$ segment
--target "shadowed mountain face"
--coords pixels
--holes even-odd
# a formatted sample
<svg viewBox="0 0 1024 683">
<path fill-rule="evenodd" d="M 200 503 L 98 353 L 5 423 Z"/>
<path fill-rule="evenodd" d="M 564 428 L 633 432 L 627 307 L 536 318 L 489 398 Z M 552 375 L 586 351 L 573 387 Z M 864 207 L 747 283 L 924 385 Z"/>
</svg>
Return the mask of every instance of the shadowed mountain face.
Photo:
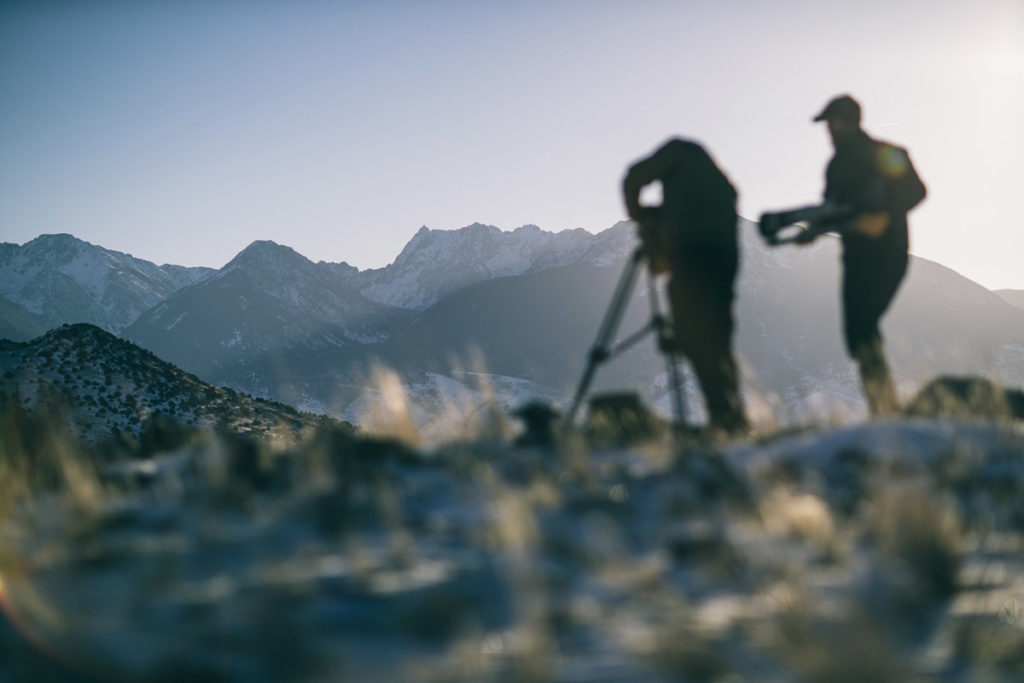
<svg viewBox="0 0 1024 683">
<path fill-rule="evenodd" d="M 1003 289 L 993 291 L 1006 301 L 1018 308 L 1024 311 L 1024 290 L 1019 290 Z"/>
<path fill-rule="evenodd" d="M 604 268 L 585 264 L 492 281 L 460 291 L 428 310 L 406 331 L 374 351 L 386 362 L 407 369 L 430 367 L 443 372 L 450 364 L 450 356 L 477 347 L 492 373 L 528 378 L 570 394 L 585 366 L 588 353 L 625 261 Z M 768 250 L 757 237 L 753 225 L 743 224 L 743 262 L 735 312 L 738 320 L 736 346 L 743 368 L 743 384 L 748 397 L 766 401 L 779 418 L 804 412 L 819 401 L 860 409 L 860 394 L 853 366 L 845 356 L 840 334 L 838 241 L 828 239 L 811 247 Z M 909 275 L 884 323 L 887 347 L 896 376 L 907 395 L 929 378 L 946 373 L 979 373 L 1010 384 L 1024 384 L 1024 318 L 1001 299 L 946 267 L 915 257 Z M 656 399 L 664 393 L 664 362 L 649 337 L 635 348 L 599 367 L 596 388 L 645 387 L 650 398 Z M 650 316 L 646 282 L 641 277 L 620 329 L 622 337 L 641 328 Z"/>
<path fill-rule="evenodd" d="M 907 376 L 920 377 L 935 367 L 945 372 L 981 374 L 1015 386 L 1024 384 L 1024 317 L 1018 309 L 980 285 L 939 264 L 916 258 L 908 285 L 897 300 L 889 327 L 892 353 L 901 363 Z"/>
<path fill-rule="evenodd" d="M 385 363 L 404 370 L 425 369 L 442 372 L 449 370 L 453 357 L 467 359 L 479 349 L 489 370 L 495 374 L 528 378 L 564 390 L 569 389 L 583 367 L 592 337 L 610 298 L 619 273 L 617 269 L 581 263 L 532 274 L 493 280 L 466 288 L 447 297 L 424 313 L 400 335 L 374 350 Z M 640 305 L 631 305 L 623 325 L 623 331 L 643 326 L 645 310 Z M 653 355 L 640 350 L 641 356 L 649 357 Z"/>
<path fill-rule="evenodd" d="M 0 339 L 7 339 L 15 341 L 26 341 L 44 333 L 46 329 L 38 320 L 38 319 L 21 306 L 5 298 L 0 295 Z"/>
<path fill-rule="evenodd" d="M 145 314 L 124 332 L 127 337 L 187 370 L 218 381 L 237 380 L 233 372 L 255 357 L 378 342 L 391 335 L 408 321 L 410 313 L 369 300 L 345 282 L 345 277 L 329 264 L 315 264 L 289 248 L 270 242 L 255 242 L 212 277 L 179 292 Z"/>
<path fill-rule="evenodd" d="M 832 396 L 840 406 L 861 405 L 855 370 L 845 356 L 841 337 L 839 240 L 824 238 L 810 247 L 781 247 L 768 251 L 753 235 L 753 225 L 746 232 L 741 288 L 737 304 L 738 350 L 745 366 L 745 386 L 772 397 L 782 397 L 781 405 L 797 406 Z M 912 257 L 908 274 L 882 324 L 886 350 L 902 395 L 909 395 L 934 375 L 977 373 L 1011 384 L 1024 383 L 1024 318 L 992 292 L 949 269 L 928 260 Z"/>
</svg>

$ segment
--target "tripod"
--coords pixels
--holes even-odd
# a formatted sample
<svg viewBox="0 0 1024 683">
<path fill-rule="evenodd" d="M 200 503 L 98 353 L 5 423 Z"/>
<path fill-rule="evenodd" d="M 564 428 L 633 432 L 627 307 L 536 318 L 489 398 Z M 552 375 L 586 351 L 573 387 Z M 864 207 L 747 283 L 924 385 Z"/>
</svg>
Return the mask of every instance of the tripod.
<svg viewBox="0 0 1024 683">
<path fill-rule="evenodd" d="M 661 311 L 654 274 L 648 268 L 648 297 L 651 309 L 651 320 L 641 329 L 615 344 L 611 344 L 620 324 L 633 290 L 640 267 L 648 256 L 642 245 L 634 251 L 626 265 L 614 292 L 611 302 L 600 326 L 596 340 L 589 354 L 587 366 L 582 376 L 569 411 L 565 419 L 566 424 L 571 424 L 592 382 L 598 366 L 637 344 L 647 334 L 653 332 L 656 336 L 660 350 L 665 353 L 669 380 L 673 397 L 673 406 L 677 427 L 682 428 L 685 424 L 685 408 L 675 354 L 671 349 L 668 323 Z"/>
</svg>

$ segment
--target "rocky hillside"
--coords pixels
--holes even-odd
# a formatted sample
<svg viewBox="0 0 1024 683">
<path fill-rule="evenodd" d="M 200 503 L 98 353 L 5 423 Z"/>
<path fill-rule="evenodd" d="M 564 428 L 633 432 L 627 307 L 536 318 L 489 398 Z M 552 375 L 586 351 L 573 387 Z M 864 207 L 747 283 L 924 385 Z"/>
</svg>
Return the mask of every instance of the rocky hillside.
<svg viewBox="0 0 1024 683">
<path fill-rule="evenodd" d="M 228 389 L 212 386 L 157 358 L 154 354 L 86 323 L 59 327 L 26 344 L 0 340 L 0 408 L 44 419 L 58 417 L 86 443 L 97 444 L 126 432 L 138 437 L 150 423 L 161 418 L 185 425 L 219 428 L 281 442 L 291 442 L 308 429 L 331 421 L 301 412 L 279 403 L 258 399 Z"/>
</svg>

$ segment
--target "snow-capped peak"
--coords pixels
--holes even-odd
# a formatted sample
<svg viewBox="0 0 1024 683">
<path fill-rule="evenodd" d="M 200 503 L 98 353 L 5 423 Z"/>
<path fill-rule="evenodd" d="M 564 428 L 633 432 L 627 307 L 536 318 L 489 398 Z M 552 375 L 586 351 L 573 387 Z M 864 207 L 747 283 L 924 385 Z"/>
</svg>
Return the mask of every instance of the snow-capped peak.
<svg viewBox="0 0 1024 683">
<path fill-rule="evenodd" d="M 268 240 L 258 240 L 251 243 L 234 257 L 222 270 L 232 269 L 241 265 L 254 266 L 279 265 L 312 265 L 311 261 L 290 247 Z"/>
<path fill-rule="evenodd" d="M 171 293 L 212 273 L 209 268 L 162 267 L 127 254 L 102 248 L 65 233 L 42 235 L 21 246 L 6 244 L 0 251 L 0 295 L 22 307 L 46 328 L 70 322 L 88 322 L 113 332 L 120 332 L 140 314 Z"/>
<path fill-rule="evenodd" d="M 379 302 L 410 309 L 423 310 L 445 295 L 459 288 L 496 277 L 511 276 L 575 263 L 601 245 L 608 243 L 607 235 L 594 235 L 582 229 L 569 230 L 556 233 L 545 231 L 533 224 L 523 225 L 511 231 L 503 231 L 492 225 L 475 223 L 456 230 L 434 230 L 424 227 L 420 228 L 392 264 L 384 268 L 359 274 L 353 279 L 364 295 Z M 616 255 L 622 250 L 615 246 Z"/>
</svg>

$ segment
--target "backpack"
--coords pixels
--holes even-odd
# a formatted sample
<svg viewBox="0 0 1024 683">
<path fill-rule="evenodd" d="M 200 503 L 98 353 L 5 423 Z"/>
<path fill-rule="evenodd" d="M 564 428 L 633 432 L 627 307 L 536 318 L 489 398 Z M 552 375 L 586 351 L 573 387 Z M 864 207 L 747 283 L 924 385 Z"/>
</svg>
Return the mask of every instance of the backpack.
<svg viewBox="0 0 1024 683">
<path fill-rule="evenodd" d="M 926 188 L 917 173 L 905 149 L 885 142 L 878 142 L 875 149 L 875 164 L 883 180 L 886 206 L 894 213 L 907 213 L 921 202 L 926 196 Z"/>
</svg>

